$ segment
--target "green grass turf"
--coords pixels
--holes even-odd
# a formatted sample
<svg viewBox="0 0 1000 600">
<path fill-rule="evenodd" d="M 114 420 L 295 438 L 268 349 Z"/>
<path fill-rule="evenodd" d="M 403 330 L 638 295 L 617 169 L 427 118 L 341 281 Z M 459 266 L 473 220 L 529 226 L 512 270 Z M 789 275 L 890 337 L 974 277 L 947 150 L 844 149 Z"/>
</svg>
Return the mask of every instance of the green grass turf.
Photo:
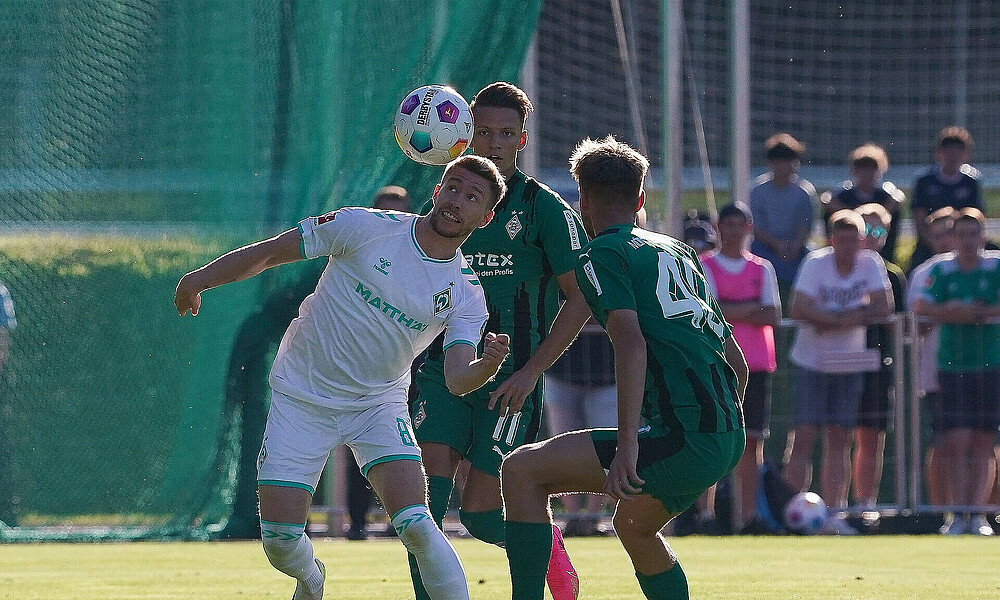
<svg viewBox="0 0 1000 600">
<path fill-rule="evenodd" d="M 688 574 L 692 598 L 733 599 L 776 599 L 983 600 L 1000 598 L 1000 540 L 970 537 L 960 538 L 884 536 L 851 538 L 791 537 L 689 537 L 671 541 Z M 172 599 L 210 598 L 216 600 L 288 599 L 294 587 L 290 579 L 270 568 L 258 542 L 221 543 L 40 544 L 0 546 L 0 598 L 21 600 Z M 350 542 L 316 541 L 317 555 L 328 565 L 327 598 L 342 600 L 403 599 L 412 598 L 403 548 L 396 540 Z M 615 538 L 569 538 L 566 544 L 582 578 L 582 600 L 642 599 L 627 558 Z M 509 599 L 507 564 L 503 551 L 474 540 L 458 540 L 454 542 L 465 565 L 473 599 Z"/>
</svg>

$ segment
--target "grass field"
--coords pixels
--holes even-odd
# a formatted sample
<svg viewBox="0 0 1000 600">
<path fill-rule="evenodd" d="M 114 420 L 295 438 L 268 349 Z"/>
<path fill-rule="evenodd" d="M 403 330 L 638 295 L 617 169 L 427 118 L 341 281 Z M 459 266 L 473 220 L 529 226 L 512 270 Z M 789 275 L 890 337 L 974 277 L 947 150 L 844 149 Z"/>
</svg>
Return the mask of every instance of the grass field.
<svg viewBox="0 0 1000 600">
<path fill-rule="evenodd" d="M 692 598 L 732 599 L 996 600 L 1000 595 L 1000 540 L 970 537 L 946 538 L 935 536 L 871 536 L 851 538 L 743 537 L 689 537 L 671 541 L 688 574 Z M 190 599 L 234 600 L 291 598 L 292 580 L 272 570 L 257 542 L 214 543 L 49 544 L 0 546 L 0 597 L 4 600 Z M 350 542 L 316 541 L 317 554 L 328 566 L 326 598 L 341 600 L 412 599 L 403 547 L 395 540 Z M 587 600 L 642 599 L 626 556 L 615 538 L 569 538 L 566 543 L 583 580 L 581 598 Z M 507 564 L 503 551 L 474 540 L 455 540 L 466 569 L 473 599 L 509 599 Z"/>
</svg>

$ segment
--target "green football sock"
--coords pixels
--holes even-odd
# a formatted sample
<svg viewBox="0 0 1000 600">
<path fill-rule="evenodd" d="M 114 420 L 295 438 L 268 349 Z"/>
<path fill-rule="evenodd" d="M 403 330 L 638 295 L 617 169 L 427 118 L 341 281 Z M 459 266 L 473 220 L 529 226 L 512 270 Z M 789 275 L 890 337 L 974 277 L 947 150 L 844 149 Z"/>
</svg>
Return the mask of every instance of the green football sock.
<svg viewBox="0 0 1000 600">
<path fill-rule="evenodd" d="M 432 517 L 440 529 L 443 519 L 449 507 L 454 486 L 453 479 L 437 476 L 428 476 L 429 509 Z M 408 553 L 408 561 L 410 568 L 410 574 L 416 600 L 430 600 L 428 595 L 424 588 L 415 557 Z"/>
<path fill-rule="evenodd" d="M 448 511 L 454 486 L 454 480 L 450 478 L 437 476 L 428 476 L 428 499 L 429 503 L 428 507 L 435 522 L 440 528 L 444 517 Z"/>
<path fill-rule="evenodd" d="M 528 523 L 507 521 L 505 525 L 506 548 L 511 576 L 512 588 L 512 600 L 543 600 L 546 577 L 552 546 L 552 527 L 550 523 Z"/>
<path fill-rule="evenodd" d="M 688 600 L 689 596 L 687 578 L 678 561 L 673 567 L 664 572 L 648 576 L 636 572 L 636 578 L 645 597 L 649 600 Z"/>
<path fill-rule="evenodd" d="M 479 540 L 502 547 L 504 543 L 504 525 L 502 508 L 493 510 L 477 512 L 467 511 L 460 511 L 460 517 L 461 521 L 471 535 Z"/>
</svg>

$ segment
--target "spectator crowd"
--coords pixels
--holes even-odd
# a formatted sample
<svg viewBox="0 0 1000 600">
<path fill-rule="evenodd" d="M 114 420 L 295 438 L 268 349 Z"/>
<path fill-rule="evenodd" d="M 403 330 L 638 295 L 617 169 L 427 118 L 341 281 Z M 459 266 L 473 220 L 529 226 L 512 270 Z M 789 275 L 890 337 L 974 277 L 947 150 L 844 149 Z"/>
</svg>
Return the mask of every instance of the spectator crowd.
<svg viewBox="0 0 1000 600">
<path fill-rule="evenodd" d="M 772 380 L 781 351 L 774 334 L 783 314 L 791 318 L 797 333 L 786 354 L 792 369 L 789 429 L 780 473 L 791 491 L 817 490 L 832 510 L 825 533 L 848 535 L 859 533 L 844 517 L 848 509 L 877 511 L 885 445 L 896 396 L 890 316 L 912 310 L 919 319 L 920 369 L 917 388 L 931 415 L 931 438 L 925 462 L 925 486 L 929 504 L 950 507 L 940 533 L 993 535 L 993 527 L 975 508 L 995 504 L 1000 451 L 1000 254 L 987 248 L 983 200 L 976 169 L 968 164 L 973 142 L 965 128 L 948 126 L 939 133 L 934 151 L 936 164 L 920 175 L 912 187 L 908 210 L 914 221 L 916 244 L 908 261 L 899 250 L 900 217 L 908 200 L 896 185 L 883 179 L 890 162 L 884 148 L 868 142 L 848 153 L 849 178 L 839 189 L 818 196 L 814 186 L 797 174 L 805 146 L 786 132 L 767 139 L 763 152 L 769 170 L 754 182 L 747 205 L 736 203 L 722 207 L 714 221 L 707 215 L 693 214 L 685 221 L 684 240 L 699 253 L 707 280 L 745 354 L 751 373 L 744 401 L 747 448 L 728 485 L 732 520 L 722 528 L 715 518 L 715 490 L 710 488 L 676 525 L 687 532 L 715 533 L 726 530 L 758 535 L 780 527 L 780 516 L 768 515 L 759 488 L 769 427 Z M 828 245 L 817 248 L 814 218 L 821 217 Z M 581 408 L 577 414 L 597 423 L 599 419 Z M 814 452 L 818 452 L 818 473 L 813 477 Z M 599 380 L 596 390 L 607 388 L 608 381 Z M 565 428 L 557 423 L 550 433 L 557 434 Z M 908 278 L 896 261 L 907 263 Z M 592 360 L 580 355 L 577 364 Z"/>
</svg>

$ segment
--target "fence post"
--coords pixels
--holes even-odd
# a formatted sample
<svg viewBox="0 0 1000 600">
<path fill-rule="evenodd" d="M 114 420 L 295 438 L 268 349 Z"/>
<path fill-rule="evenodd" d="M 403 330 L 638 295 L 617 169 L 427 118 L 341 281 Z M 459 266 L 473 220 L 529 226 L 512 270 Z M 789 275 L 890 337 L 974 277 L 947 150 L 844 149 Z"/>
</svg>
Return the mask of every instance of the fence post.
<svg viewBox="0 0 1000 600">
<path fill-rule="evenodd" d="M 909 376 L 907 403 L 909 410 L 910 456 L 909 462 L 910 472 L 909 508 L 915 511 L 921 503 L 921 496 L 923 489 L 922 478 L 923 474 L 922 470 L 923 460 L 921 448 L 922 435 L 921 422 L 921 399 L 919 393 L 921 347 L 917 319 L 913 312 L 907 312 L 907 316 L 909 335 Z"/>
<path fill-rule="evenodd" d="M 891 318 L 893 345 L 893 369 L 895 382 L 893 403 L 894 407 L 894 440 L 896 491 L 896 505 L 901 510 L 906 504 L 907 495 L 906 442 L 906 409 L 909 397 L 904 364 L 905 325 L 907 320 L 906 314 L 893 314 Z"/>
</svg>

